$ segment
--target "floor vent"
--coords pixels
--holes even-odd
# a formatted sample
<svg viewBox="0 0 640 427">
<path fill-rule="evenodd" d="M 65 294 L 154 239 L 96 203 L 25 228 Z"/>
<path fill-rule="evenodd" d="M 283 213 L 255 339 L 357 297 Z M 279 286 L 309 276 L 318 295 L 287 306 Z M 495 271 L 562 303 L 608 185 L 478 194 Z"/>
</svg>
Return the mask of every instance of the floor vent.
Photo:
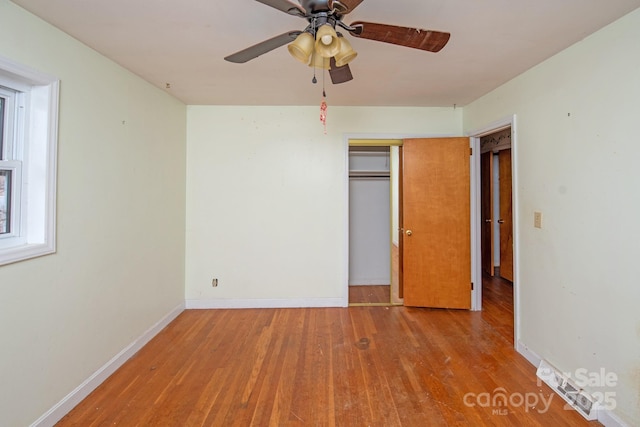
<svg viewBox="0 0 640 427">
<path fill-rule="evenodd" d="M 592 396 L 583 389 L 579 388 L 575 384 L 569 377 L 552 366 L 542 359 L 536 373 L 537 377 L 550 387 L 567 402 L 567 404 L 578 412 L 586 419 L 590 421 L 597 419 L 598 406 L 598 402 L 594 400 Z"/>
</svg>

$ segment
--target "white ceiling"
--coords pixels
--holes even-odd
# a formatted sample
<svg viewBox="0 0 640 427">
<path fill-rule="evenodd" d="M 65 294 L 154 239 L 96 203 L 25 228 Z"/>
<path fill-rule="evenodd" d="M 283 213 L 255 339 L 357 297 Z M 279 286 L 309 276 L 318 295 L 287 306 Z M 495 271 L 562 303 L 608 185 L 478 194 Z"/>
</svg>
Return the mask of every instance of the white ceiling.
<svg viewBox="0 0 640 427">
<path fill-rule="evenodd" d="M 343 20 L 348 23 L 359 20 L 451 32 L 452 36 L 448 45 L 438 54 L 347 36 L 359 55 L 350 65 L 355 80 L 333 86 L 326 75 L 327 100 L 330 105 L 379 106 L 463 106 L 611 22 L 640 6 L 640 0 L 366 0 Z M 187 104 L 236 105 L 317 105 L 322 93 L 322 72 L 318 76 L 319 84 L 312 85 L 313 70 L 293 59 L 284 46 L 244 64 L 235 64 L 222 60 L 227 55 L 289 30 L 304 30 L 306 21 L 252 0 L 12 0 L 17 4 L 39 16 L 155 85 L 166 90 Z"/>
</svg>

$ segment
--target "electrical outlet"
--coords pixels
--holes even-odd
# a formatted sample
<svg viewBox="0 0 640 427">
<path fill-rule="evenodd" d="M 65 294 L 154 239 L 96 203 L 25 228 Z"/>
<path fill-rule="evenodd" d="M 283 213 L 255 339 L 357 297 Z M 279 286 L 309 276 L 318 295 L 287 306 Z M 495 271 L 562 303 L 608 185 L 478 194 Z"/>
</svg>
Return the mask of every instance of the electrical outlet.
<svg viewBox="0 0 640 427">
<path fill-rule="evenodd" d="M 212 281 L 212 287 L 217 287 L 218 285 L 218 280 L 217 278 L 213 278 Z"/>
<path fill-rule="evenodd" d="M 537 212 L 534 212 L 534 227 L 537 228 L 542 228 L 542 214 L 543 213 L 535 211 Z"/>
</svg>

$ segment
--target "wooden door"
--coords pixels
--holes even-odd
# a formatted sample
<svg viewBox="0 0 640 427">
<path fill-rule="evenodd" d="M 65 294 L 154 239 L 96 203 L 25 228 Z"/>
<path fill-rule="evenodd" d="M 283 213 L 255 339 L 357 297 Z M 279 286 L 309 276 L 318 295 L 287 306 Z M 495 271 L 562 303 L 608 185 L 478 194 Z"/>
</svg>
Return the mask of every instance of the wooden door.
<svg viewBox="0 0 640 427">
<path fill-rule="evenodd" d="M 481 248 L 482 268 L 483 272 L 491 276 L 494 276 L 494 261 L 493 230 L 493 152 L 486 152 L 481 155 Z"/>
<path fill-rule="evenodd" d="M 499 151 L 499 167 L 500 193 L 499 197 L 500 201 L 500 276 L 510 281 L 513 281 L 513 231 L 512 208 L 512 186 L 511 149 L 508 149 Z"/>
<path fill-rule="evenodd" d="M 403 251 L 403 274 L 404 304 L 410 306 L 470 309 L 471 302 L 470 200 L 470 157 L 469 138 L 436 138 L 432 139 L 408 139 L 403 141 L 403 224 L 404 228 Z"/>
</svg>

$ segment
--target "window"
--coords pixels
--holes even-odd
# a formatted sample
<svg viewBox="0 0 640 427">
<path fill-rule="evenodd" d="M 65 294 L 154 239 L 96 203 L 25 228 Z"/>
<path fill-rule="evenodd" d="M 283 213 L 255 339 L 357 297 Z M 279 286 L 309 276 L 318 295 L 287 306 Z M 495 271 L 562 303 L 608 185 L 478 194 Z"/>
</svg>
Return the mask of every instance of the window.
<svg viewBox="0 0 640 427">
<path fill-rule="evenodd" d="M 10 223 L 8 217 L 10 214 L 10 194 L 11 182 L 10 180 L 11 176 L 8 170 L 0 169 L 0 235 L 8 233 L 10 229 Z M 4 159 L 2 155 L 3 151 L 4 131 L 4 122 L 5 124 L 4 116 L 6 99 L 4 97 L 0 97 L 0 162 Z"/>
<path fill-rule="evenodd" d="M 29 69 L 4 58 L 0 57 L 0 265 L 55 252 L 55 181 L 57 138 L 58 79 Z"/>
<path fill-rule="evenodd" d="M 18 180 L 17 175 L 21 174 L 21 166 L 19 148 L 23 145 L 19 139 L 19 134 L 16 130 L 16 125 L 19 121 L 18 106 L 22 103 L 17 99 L 22 99 L 21 94 L 9 88 L 0 86 L 0 240 L 0 249 L 6 244 L 8 237 L 18 237 L 19 220 L 15 217 L 19 216 L 19 201 L 20 189 L 15 187 Z"/>
<path fill-rule="evenodd" d="M 11 185 L 11 175 L 10 171 L 0 169 L 0 235 L 8 235 L 11 231 Z"/>
</svg>

